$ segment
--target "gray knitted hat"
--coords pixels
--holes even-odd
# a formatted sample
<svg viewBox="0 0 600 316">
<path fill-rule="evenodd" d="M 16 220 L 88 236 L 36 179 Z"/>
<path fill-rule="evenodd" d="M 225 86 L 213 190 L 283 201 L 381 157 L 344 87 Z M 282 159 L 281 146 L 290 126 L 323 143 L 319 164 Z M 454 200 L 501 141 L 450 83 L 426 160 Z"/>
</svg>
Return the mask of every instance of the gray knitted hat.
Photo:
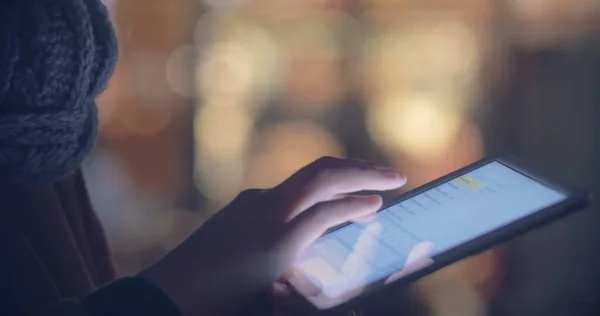
<svg viewBox="0 0 600 316">
<path fill-rule="evenodd" d="M 0 0 L 0 182 L 54 181 L 76 170 L 96 142 L 98 125 L 95 98 L 104 90 L 115 67 L 117 59 L 117 41 L 105 7 L 99 0 Z"/>
</svg>

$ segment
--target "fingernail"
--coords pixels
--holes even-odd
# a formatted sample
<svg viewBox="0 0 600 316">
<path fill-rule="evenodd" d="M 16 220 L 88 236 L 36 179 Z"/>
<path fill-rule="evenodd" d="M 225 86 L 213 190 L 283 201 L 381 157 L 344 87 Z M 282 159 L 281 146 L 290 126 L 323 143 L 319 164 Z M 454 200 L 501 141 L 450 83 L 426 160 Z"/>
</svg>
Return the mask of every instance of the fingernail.
<svg viewBox="0 0 600 316">
<path fill-rule="evenodd" d="M 365 196 L 360 196 L 360 199 L 367 202 L 381 202 L 382 200 L 381 196 L 379 195 L 363 195 Z"/>
<path fill-rule="evenodd" d="M 406 178 L 405 174 L 399 171 L 394 169 L 386 168 L 380 167 L 382 168 L 377 168 L 381 171 L 386 175 L 392 177 L 396 177 L 400 179 L 406 179 Z"/>
<path fill-rule="evenodd" d="M 404 182 L 408 181 L 407 180 L 407 176 L 403 173 L 399 171 L 395 171 L 399 181 Z"/>
</svg>

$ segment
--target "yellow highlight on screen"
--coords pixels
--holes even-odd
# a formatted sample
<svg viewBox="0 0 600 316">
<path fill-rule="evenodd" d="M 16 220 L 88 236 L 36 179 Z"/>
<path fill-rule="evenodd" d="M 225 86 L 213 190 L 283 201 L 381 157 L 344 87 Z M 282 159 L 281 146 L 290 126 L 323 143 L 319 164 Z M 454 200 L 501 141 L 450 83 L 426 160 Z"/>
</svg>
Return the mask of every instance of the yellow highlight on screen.
<svg viewBox="0 0 600 316">
<path fill-rule="evenodd" d="M 478 181 L 474 179 L 469 176 L 465 175 L 466 176 L 462 176 L 457 179 L 458 184 L 459 184 L 471 190 L 476 190 L 480 189 L 484 187 L 484 183 Z"/>
</svg>

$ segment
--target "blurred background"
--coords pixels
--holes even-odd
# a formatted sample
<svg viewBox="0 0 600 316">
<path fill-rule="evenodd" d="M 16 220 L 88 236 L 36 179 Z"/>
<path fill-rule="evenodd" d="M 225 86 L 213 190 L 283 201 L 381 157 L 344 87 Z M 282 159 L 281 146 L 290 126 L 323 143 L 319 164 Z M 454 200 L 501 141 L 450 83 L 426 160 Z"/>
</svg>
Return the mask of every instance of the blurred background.
<svg viewBox="0 0 600 316">
<path fill-rule="evenodd" d="M 273 186 L 307 163 L 325 155 L 366 159 L 401 169 L 409 175 L 408 190 L 492 153 L 511 152 L 600 194 L 600 1 L 596 0 L 302 0 L 106 0 L 120 39 L 121 57 L 115 77 L 99 101 L 101 132 L 100 143 L 85 165 L 87 182 L 96 208 L 106 228 L 121 274 L 135 273 L 158 259 L 245 188 Z M 425 307 L 427 315 L 451 316 L 516 315 L 600 315 L 600 210 L 595 206 L 581 213 L 524 236 L 512 242 L 449 267 L 415 284 L 410 290 Z M 411 316 L 411 308 L 398 307 L 402 300 L 391 297 L 380 303 L 380 310 Z"/>
</svg>

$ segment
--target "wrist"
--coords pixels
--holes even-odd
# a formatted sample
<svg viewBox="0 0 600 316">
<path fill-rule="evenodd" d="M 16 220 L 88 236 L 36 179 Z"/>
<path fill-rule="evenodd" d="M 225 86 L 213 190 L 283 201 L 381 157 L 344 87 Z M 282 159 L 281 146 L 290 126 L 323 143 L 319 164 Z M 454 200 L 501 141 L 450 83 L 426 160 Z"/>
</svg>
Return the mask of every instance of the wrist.
<svg viewBox="0 0 600 316">
<path fill-rule="evenodd" d="M 202 291 L 196 289 L 199 282 L 189 274 L 191 274 L 177 265 L 170 264 L 169 258 L 165 258 L 154 265 L 140 272 L 138 276 L 150 282 L 158 288 L 165 296 L 169 298 L 180 311 L 182 316 L 201 315 L 213 315 L 216 313 L 208 313 L 211 309 L 207 300 L 203 298 Z"/>
</svg>

